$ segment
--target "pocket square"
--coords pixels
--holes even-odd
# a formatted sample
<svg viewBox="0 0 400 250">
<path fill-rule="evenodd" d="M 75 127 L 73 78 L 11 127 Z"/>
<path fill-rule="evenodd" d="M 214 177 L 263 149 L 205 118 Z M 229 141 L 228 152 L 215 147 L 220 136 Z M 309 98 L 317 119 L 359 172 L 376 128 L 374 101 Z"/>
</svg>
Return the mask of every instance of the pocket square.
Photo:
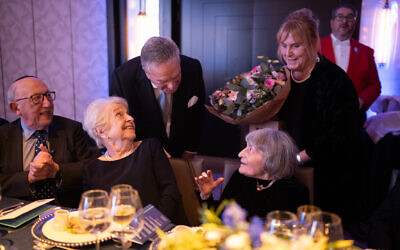
<svg viewBox="0 0 400 250">
<path fill-rule="evenodd" d="M 189 101 L 187 107 L 188 105 L 188 108 L 192 107 L 193 105 L 197 103 L 198 99 L 198 97 L 196 96 L 192 96 L 190 100 Z"/>
</svg>

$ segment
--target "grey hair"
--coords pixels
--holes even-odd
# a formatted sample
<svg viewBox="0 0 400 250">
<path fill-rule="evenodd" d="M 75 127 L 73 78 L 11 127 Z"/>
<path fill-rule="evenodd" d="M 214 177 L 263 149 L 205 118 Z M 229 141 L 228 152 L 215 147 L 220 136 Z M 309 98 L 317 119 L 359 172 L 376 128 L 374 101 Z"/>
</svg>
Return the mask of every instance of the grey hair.
<svg viewBox="0 0 400 250">
<path fill-rule="evenodd" d="M 259 150 L 263 152 L 264 158 L 264 171 L 269 174 L 278 179 L 291 177 L 294 173 L 296 168 L 298 165 L 296 158 L 296 154 L 298 153 L 298 149 L 293 140 L 288 134 L 282 131 L 264 128 L 249 133 L 246 137 L 246 141 L 248 145 L 254 147 Z"/>
<path fill-rule="evenodd" d="M 172 59 L 180 60 L 180 52 L 178 47 L 172 39 L 164 37 L 150 37 L 146 42 L 143 47 L 141 51 L 141 63 L 144 70 L 148 71 L 150 64 L 161 64 L 167 62 Z"/>
<path fill-rule="evenodd" d="M 96 129 L 101 130 L 106 130 L 111 126 L 108 124 L 109 110 L 105 108 L 111 104 L 120 104 L 124 106 L 128 111 L 128 106 L 127 102 L 124 98 L 113 96 L 106 98 L 97 99 L 90 103 L 86 110 L 83 123 L 83 128 L 89 135 L 94 140 L 99 148 L 105 147 L 104 146 L 101 139 L 97 133 L 96 134 Z"/>
<path fill-rule="evenodd" d="M 17 85 L 15 83 L 20 80 L 27 78 L 35 78 L 40 80 L 41 79 L 36 76 L 28 75 L 24 75 L 20 77 L 19 77 L 13 81 L 13 82 L 9 87 L 7 91 L 7 97 L 8 103 L 14 102 L 15 100 L 15 95 L 16 87 Z"/>
</svg>

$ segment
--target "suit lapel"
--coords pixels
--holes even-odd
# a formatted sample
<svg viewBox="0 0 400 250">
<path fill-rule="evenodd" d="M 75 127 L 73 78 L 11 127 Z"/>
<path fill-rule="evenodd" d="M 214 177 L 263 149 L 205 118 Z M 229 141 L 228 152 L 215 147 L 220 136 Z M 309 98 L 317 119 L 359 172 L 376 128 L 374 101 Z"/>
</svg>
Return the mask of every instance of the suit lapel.
<svg viewBox="0 0 400 250">
<path fill-rule="evenodd" d="M 58 143 L 60 142 L 67 141 L 62 138 L 65 138 L 65 131 L 62 129 L 60 127 L 54 120 L 56 118 L 53 118 L 53 120 L 49 127 L 49 134 L 50 154 L 52 155 L 55 162 L 59 162 L 63 160 L 63 154 L 64 150 L 63 147 L 67 145 L 64 143 Z"/>
<path fill-rule="evenodd" d="M 331 36 L 330 34 L 327 38 L 326 46 L 322 46 L 327 49 L 323 52 L 323 53 L 326 58 L 332 62 L 336 64 L 336 62 L 334 52 L 332 40 Z"/>
<path fill-rule="evenodd" d="M 347 73 L 350 78 L 352 78 L 352 75 L 355 69 L 356 65 L 354 65 L 358 62 L 359 50 L 359 49 L 354 39 L 350 39 L 350 51 L 349 64 L 347 69 Z"/>
<path fill-rule="evenodd" d="M 159 129 L 159 131 L 163 131 L 162 136 L 166 142 L 168 137 L 167 138 L 166 130 L 163 121 L 160 107 L 157 99 L 156 99 L 154 91 L 152 85 L 150 81 L 146 76 L 144 71 L 142 69 L 142 72 L 140 76 L 140 80 L 138 86 L 136 90 L 139 96 L 137 97 L 140 98 L 146 96 L 150 98 L 143 98 L 145 106 L 144 106 L 146 110 L 140 111 L 141 112 L 147 112 L 152 116 L 154 121 Z"/>
</svg>

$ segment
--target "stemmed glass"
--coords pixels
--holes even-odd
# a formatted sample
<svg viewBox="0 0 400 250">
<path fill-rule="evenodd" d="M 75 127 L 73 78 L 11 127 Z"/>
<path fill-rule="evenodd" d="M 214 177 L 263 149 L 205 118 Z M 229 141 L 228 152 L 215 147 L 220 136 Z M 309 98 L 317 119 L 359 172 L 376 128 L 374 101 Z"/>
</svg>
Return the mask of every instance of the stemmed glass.
<svg viewBox="0 0 400 250">
<path fill-rule="evenodd" d="M 108 200 L 108 195 L 106 191 L 102 190 L 90 190 L 82 193 L 81 200 L 79 206 L 79 214 L 80 220 L 85 231 L 95 234 L 96 238 L 96 249 L 99 250 L 100 248 L 98 234 L 106 230 L 110 225 L 109 215 Z"/>
<path fill-rule="evenodd" d="M 288 238 L 292 238 L 293 236 L 293 230 L 295 229 L 296 225 L 297 219 L 295 214 L 289 211 L 274 210 L 276 211 L 272 211 L 267 214 L 267 232 L 268 232 L 275 235 L 279 237 Z"/>
<path fill-rule="evenodd" d="M 110 193 L 110 199 L 109 203 L 110 213 L 114 222 L 120 225 L 121 244 L 123 249 L 127 249 L 128 241 L 126 235 L 139 235 L 139 233 L 142 229 L 144 225 L 144 219 L 143 210 L 140 198 L 138 192 L 129 185 L 125 184 L 120 184 L 112 187 Z"/>
</svg>

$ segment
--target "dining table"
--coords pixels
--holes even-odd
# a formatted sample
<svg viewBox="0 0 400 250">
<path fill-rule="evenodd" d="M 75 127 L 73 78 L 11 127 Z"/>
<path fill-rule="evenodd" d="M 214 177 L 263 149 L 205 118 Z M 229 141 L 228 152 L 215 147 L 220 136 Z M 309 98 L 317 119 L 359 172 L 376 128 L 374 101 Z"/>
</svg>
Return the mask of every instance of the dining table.
<svg viewBox="0 0 400 250">
<path fill-rule="evenodd" d="M 0 225 L 0 250 L 4 245 L 4 249 L 11 250 L 19 250 L 34 249 L 35 244 L 34 241 L 35 239 L 32 234 L 32 228 L 38 219 L 40 215 L 39 215 L 34 218 L 15 228 L 7 227 L 9 226 Z M 2 197 L 0 201 L 0 209 L 4 208 L 22 201 L 19 199 L 6 197 Z M 112 240 L 110 240 L 101 243 L 100 248 L 104 250 L 113 249 L 122 249 L 117 247 L 117 243 Z M 147 242 L 142 245 L 137 244 L 133 243 L 130 249 L 135 249 L 142 250 L 149 249 L 151 242 Z M 81 247 L 68 247 L 66 248 L 54 246 L 54 247 L 50 249 L 95 249 L 95 244 Z M 49 208 L 49 210 L 43 213 L 48 213 L 52 209 L 58 208 L 54 205 L 47 205 Z"/>
</svg>

